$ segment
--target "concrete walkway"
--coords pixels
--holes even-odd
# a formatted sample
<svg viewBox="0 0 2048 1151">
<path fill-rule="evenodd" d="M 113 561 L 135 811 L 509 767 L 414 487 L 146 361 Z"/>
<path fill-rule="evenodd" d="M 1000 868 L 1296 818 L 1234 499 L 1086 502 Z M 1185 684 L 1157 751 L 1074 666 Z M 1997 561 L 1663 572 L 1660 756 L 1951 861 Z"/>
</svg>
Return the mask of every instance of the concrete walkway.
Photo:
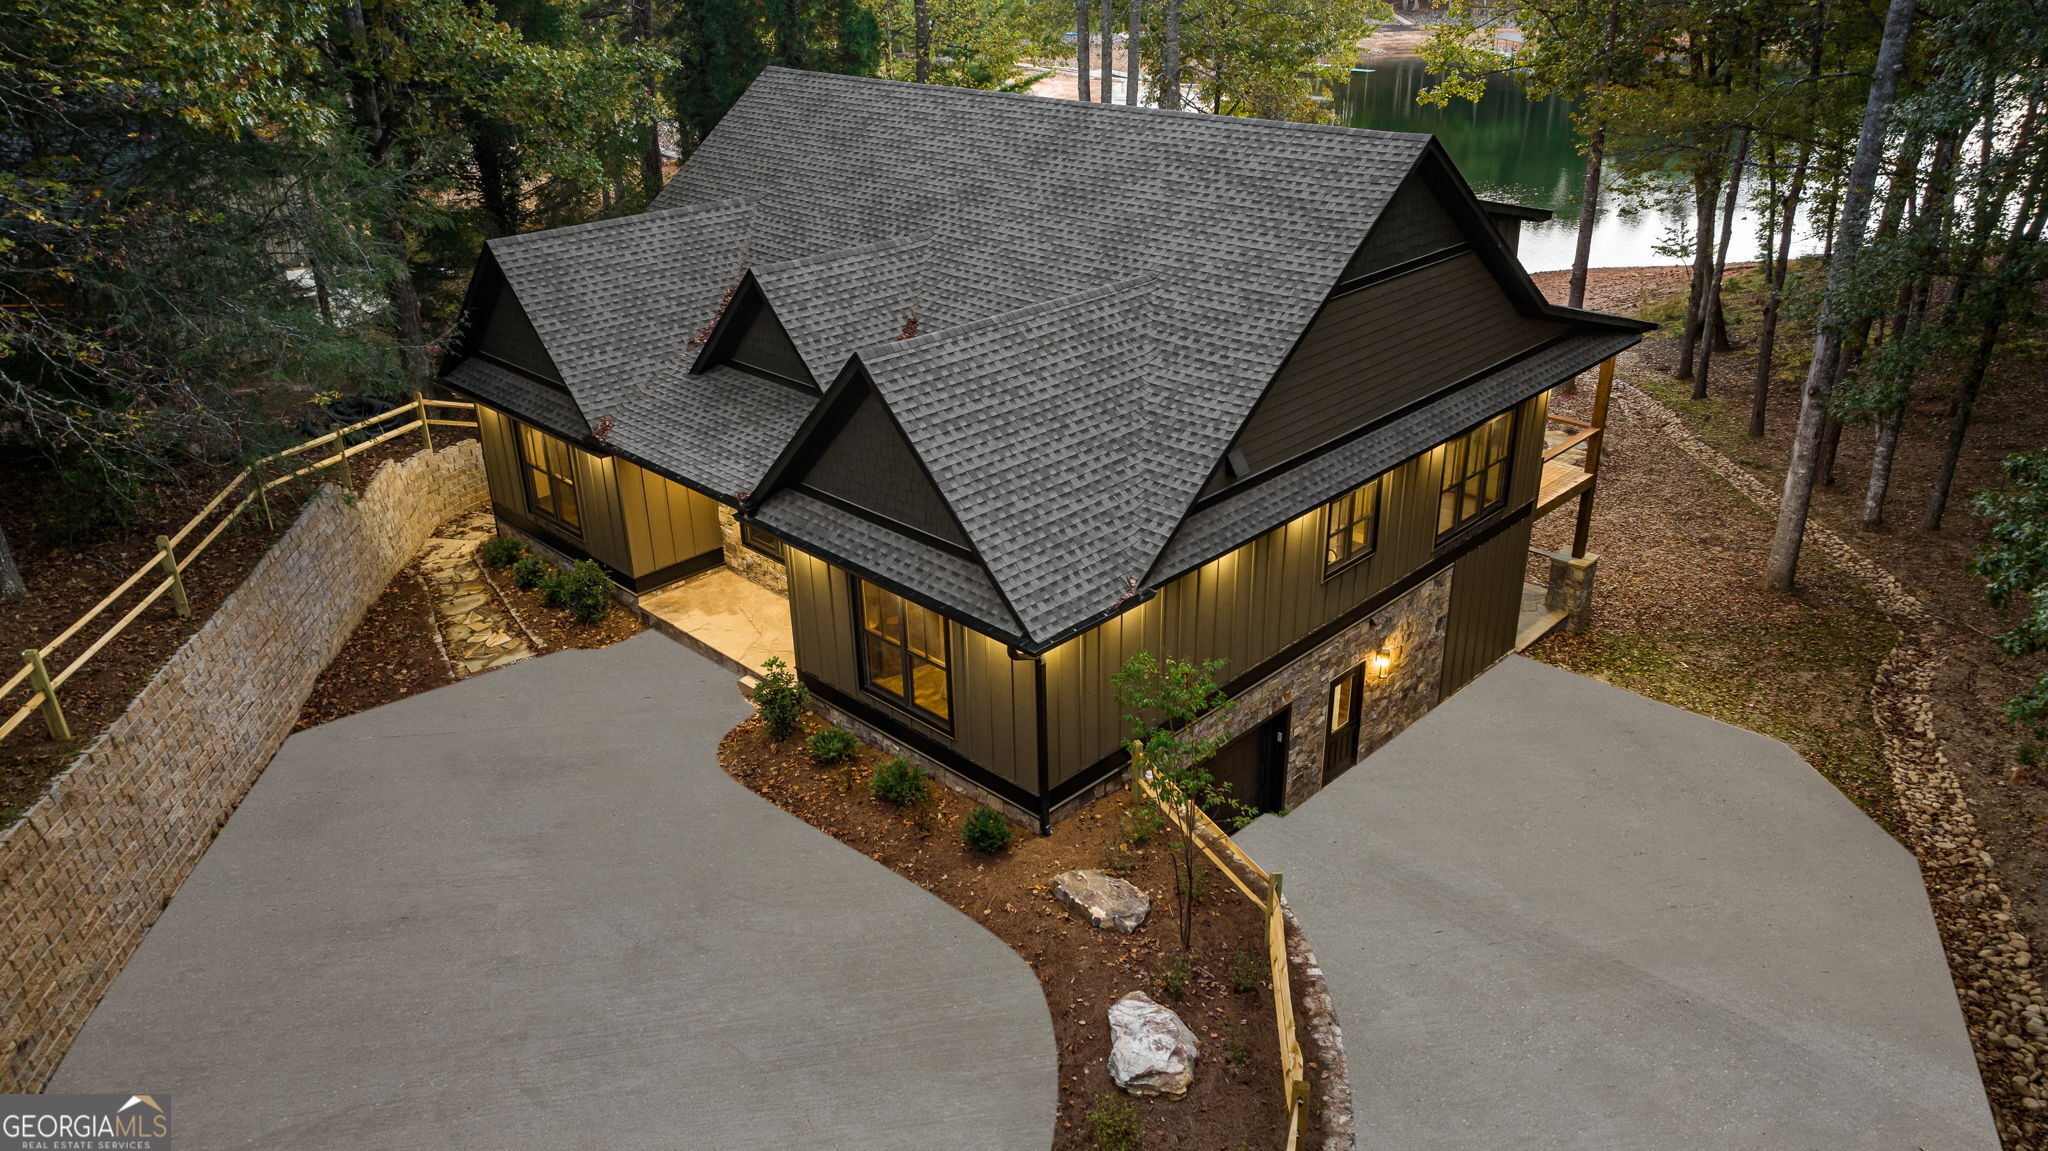
<svg viewBox="0 0 2048 1151">
<path fill-rule="evenodd" d="M 1915 860 L 1783 744 L 1518 657 L 1510 657 L 1287 817 L 1258 819 L 1239 839 L 1254 859 L 1287 875 L 1287 890 L 1324 968 L 1345 1034 L 1361 1148 L 1804 1149 L 1994 1150 L 1999 1144 Z"/>
<path fill-rule="evenodd" d="M 173 1097 L 180 1147 L 229 1148 L 924 1148 L 1044 1149 L 1054 1125 L 1056 1056 L 1048 1011 L 1032 971 L 1001 942 L 939 900 L 744 790 L 715 764 L 715 743 L 745 712 L 731 673 L 649 632 L 606 650 L 552 654 L 298 734 L 289 740 L 112 987 L 50 1085 L 51 1092 L 144 1091 Z"/>
</svg>

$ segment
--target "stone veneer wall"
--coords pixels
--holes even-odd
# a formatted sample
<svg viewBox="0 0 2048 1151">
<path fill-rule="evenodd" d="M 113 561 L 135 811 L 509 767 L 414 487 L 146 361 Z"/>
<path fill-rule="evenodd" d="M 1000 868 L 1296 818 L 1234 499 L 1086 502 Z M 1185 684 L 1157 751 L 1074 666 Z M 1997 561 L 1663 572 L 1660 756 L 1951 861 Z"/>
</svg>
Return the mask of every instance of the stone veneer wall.
<svg viewBox="0 0 2048 1151">
<path fill-rule="evenodd" d="M 742 542 L 738 522 L 731 507 L 720 505 L 718 509 L 718 519 L 725 565 L 748 580 L 786 598 L 788 594 L 788 577 L 785 565 L 748 547 Z"/>
<path fill-rule="evenodd" d="M 380 467 L 354 503 L 324 487 L 243 581 L 17 824 L 0 836 L 0 1093 L 34 1092 L 45 1083 L 114 977 L 289 733 L 320 672 L 344 644 L 363 614 L 440 523 L 488 499 L 480 446 L 473 440 Z"/>
<path fill-rule="evenodd" d="M 1324 782 L 1330 685 L 1340 674 L 1359 665 L 1367 655 L 1386 645 L 1396 656 L 1387 681 L 1366 681 L 1361 701 L 1359 756 L 1361 760 L 1429 711 L 1438 702 L 1453 569 L 1448 568 L 1235 697 L 1236 708 L 1200 720 L 1196 728 L 1202 735 L 1221 734 L 1227 739 L 1249 731 L 1290 705 L 1287 775 L 1283 793 L 1284 806 L 1293 809 L 1319 790 Z"/>
</svg>

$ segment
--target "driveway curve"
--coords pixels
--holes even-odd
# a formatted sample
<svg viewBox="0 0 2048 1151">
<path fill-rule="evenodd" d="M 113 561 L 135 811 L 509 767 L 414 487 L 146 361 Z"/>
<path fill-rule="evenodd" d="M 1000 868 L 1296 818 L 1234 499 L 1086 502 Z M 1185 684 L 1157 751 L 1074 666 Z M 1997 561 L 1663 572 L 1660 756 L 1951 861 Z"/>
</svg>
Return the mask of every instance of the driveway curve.
<svg viewBox="0 0 2048 1151">
<path fill-rule="evenodd" d="M 214 1148 L 587 1147 L 1044 1149 L 1056 1108 L 1056 1053 L 1049 1014 L 1032 970 L 994 936 L 926 892 L 757 797 L 722 773 L 714 755 L 720 736 L 747 713 L 729 673 L 654 632 L 606 649 L 535 659 L 292 736 L 98 1006 L 48 1090 L 171 1094 L 182 1146 Z"/>
</svg>

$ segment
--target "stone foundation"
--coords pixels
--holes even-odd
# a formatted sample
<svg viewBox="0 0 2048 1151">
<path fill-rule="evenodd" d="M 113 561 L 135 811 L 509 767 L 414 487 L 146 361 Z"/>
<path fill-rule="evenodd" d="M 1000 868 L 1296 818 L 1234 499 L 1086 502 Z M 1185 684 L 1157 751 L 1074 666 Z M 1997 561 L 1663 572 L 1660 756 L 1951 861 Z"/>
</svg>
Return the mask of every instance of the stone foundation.
<svg viewBox="0 0 2048 1151">
<path fill-rule="evenodd" d="M 1549 575 L 1545 598 L 1545 610 L 1565 612 L 1565 618 L 1561 626 L 1568 630 L 1576 632 L 1585 630 L 1590 620 L 1593 587 L 1599 558 L 1597 553 L 1574 559 L 1568 551 L 1543 553 L 1549 561 Z"/>
<path fill-rule="evenodd" d="M 1384 646 L 1394 651 L 1393 665 L 1386 681 L 1366 680 L 1361 704 L 1359 754 L 1361 760 L 1426 713 L 1438 702 L 1452 571 L 1449 567 L 1418 587 L 1236 696 L 1236 708 L 1204 718 L 1196 727 L 1202 735 L 1221 734 L 1226 740 L 1258 726 L 1291 705 L 1287 775 L 1283 793 L 1284 807 L 1293 808 L 1321 789 L 1326 775 L 1325 757 L 1330 688 L 1335 679 Z"/>
<path fill-rule="evenodd" d="M 345 643 L 361 617 L 439 524 L 489 498 L 479 443 L 471 440 L 380 467 L 353 502 L 324 486 L 242 582 L 16 824 L 0 835 L 0 1093 L 37 1092 L 114 978 L 292 728 L 321 671 Z"/>
<path fill-rule="evenodd" d="M 784 597 L 788 596 L 788 577 L 785 565 L 745 545 L 741 538 L 739 524 L 731 507 L 719 505 L 718 518 L 725 566 L 754 583 Z"/>
</svg>

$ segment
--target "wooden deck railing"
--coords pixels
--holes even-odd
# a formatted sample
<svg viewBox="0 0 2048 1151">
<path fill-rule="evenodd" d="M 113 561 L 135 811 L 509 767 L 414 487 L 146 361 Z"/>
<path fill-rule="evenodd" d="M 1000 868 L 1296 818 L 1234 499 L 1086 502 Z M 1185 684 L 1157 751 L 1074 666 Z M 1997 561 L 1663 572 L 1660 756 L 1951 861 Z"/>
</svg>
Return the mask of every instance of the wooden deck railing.
<svg viewBox="0 0 2048 1151">
<path fill-rule="evenodd" d="M 107 647 L 149 607 L 168 594 L 177 615 L 189 619 L 191 611 L 183 577 L 186 570 L 251 504 L 260 506 L 270 527 L 274 527 L 268 492 L 278 486 L 329 467 L 340 466 L 345 483 L 352 482 L 349 458 L 404 434 L 418 433 L 425 447 L 431 450 L 433 426 L 477 427 L 475 419 L 435 419 L 429 409 L 452 409 L 474 415 L 474 403 L 428 399 L 415 391 L 411 402 L 257 460 L 237 475 L 174 534 L 156 537 L 156 553 L 97 603 L 43 645 L 23 650 L 24 665 L 0 686 L 0 701 L 5 701 L 25 685 L 31 694 L 0 726 L 1 741 L 39 711 L 52 740 L 68 740 L 72 736 L 60 702 L 59 689 Z M 76 637 L 154 572 L 162 578 L 54 675 L 47 664 L 53 653 Z M 412 414 L 411 420 L 354 443 L 347 442 L 349 435 Z M 242 498 L 220 515 L 190 549 L 181 551 L 185 542 L 238 493 Z M 341 447 L 334 453 L 307 462 L 304 453 L 340 441 Z"/>
<path fill-rule="evenodd" d="M 1248 899 L 1261 907 L 1264 917 L 1270 976 L 1274 995 L 1284 1101 L 1288 1114 L 1287 1151 L 1297 1148 L 1310 1091 L 1294 1011 L 1281 899 L 1283 874 L 1267 872 L 1239 848 L 1231 837 L 1198 808 L 1191 807 L 1194 827 L 1187 827 L 1181 820 L 1176 803 L 1161 801 L 1161 788 L 1172 786 L 1152 779 L 1141 743 L 1131 744 L 1133 790 L 1154 804 L 1181 834 L 1189 836 L 1206 858 Z"/>
</svg>

